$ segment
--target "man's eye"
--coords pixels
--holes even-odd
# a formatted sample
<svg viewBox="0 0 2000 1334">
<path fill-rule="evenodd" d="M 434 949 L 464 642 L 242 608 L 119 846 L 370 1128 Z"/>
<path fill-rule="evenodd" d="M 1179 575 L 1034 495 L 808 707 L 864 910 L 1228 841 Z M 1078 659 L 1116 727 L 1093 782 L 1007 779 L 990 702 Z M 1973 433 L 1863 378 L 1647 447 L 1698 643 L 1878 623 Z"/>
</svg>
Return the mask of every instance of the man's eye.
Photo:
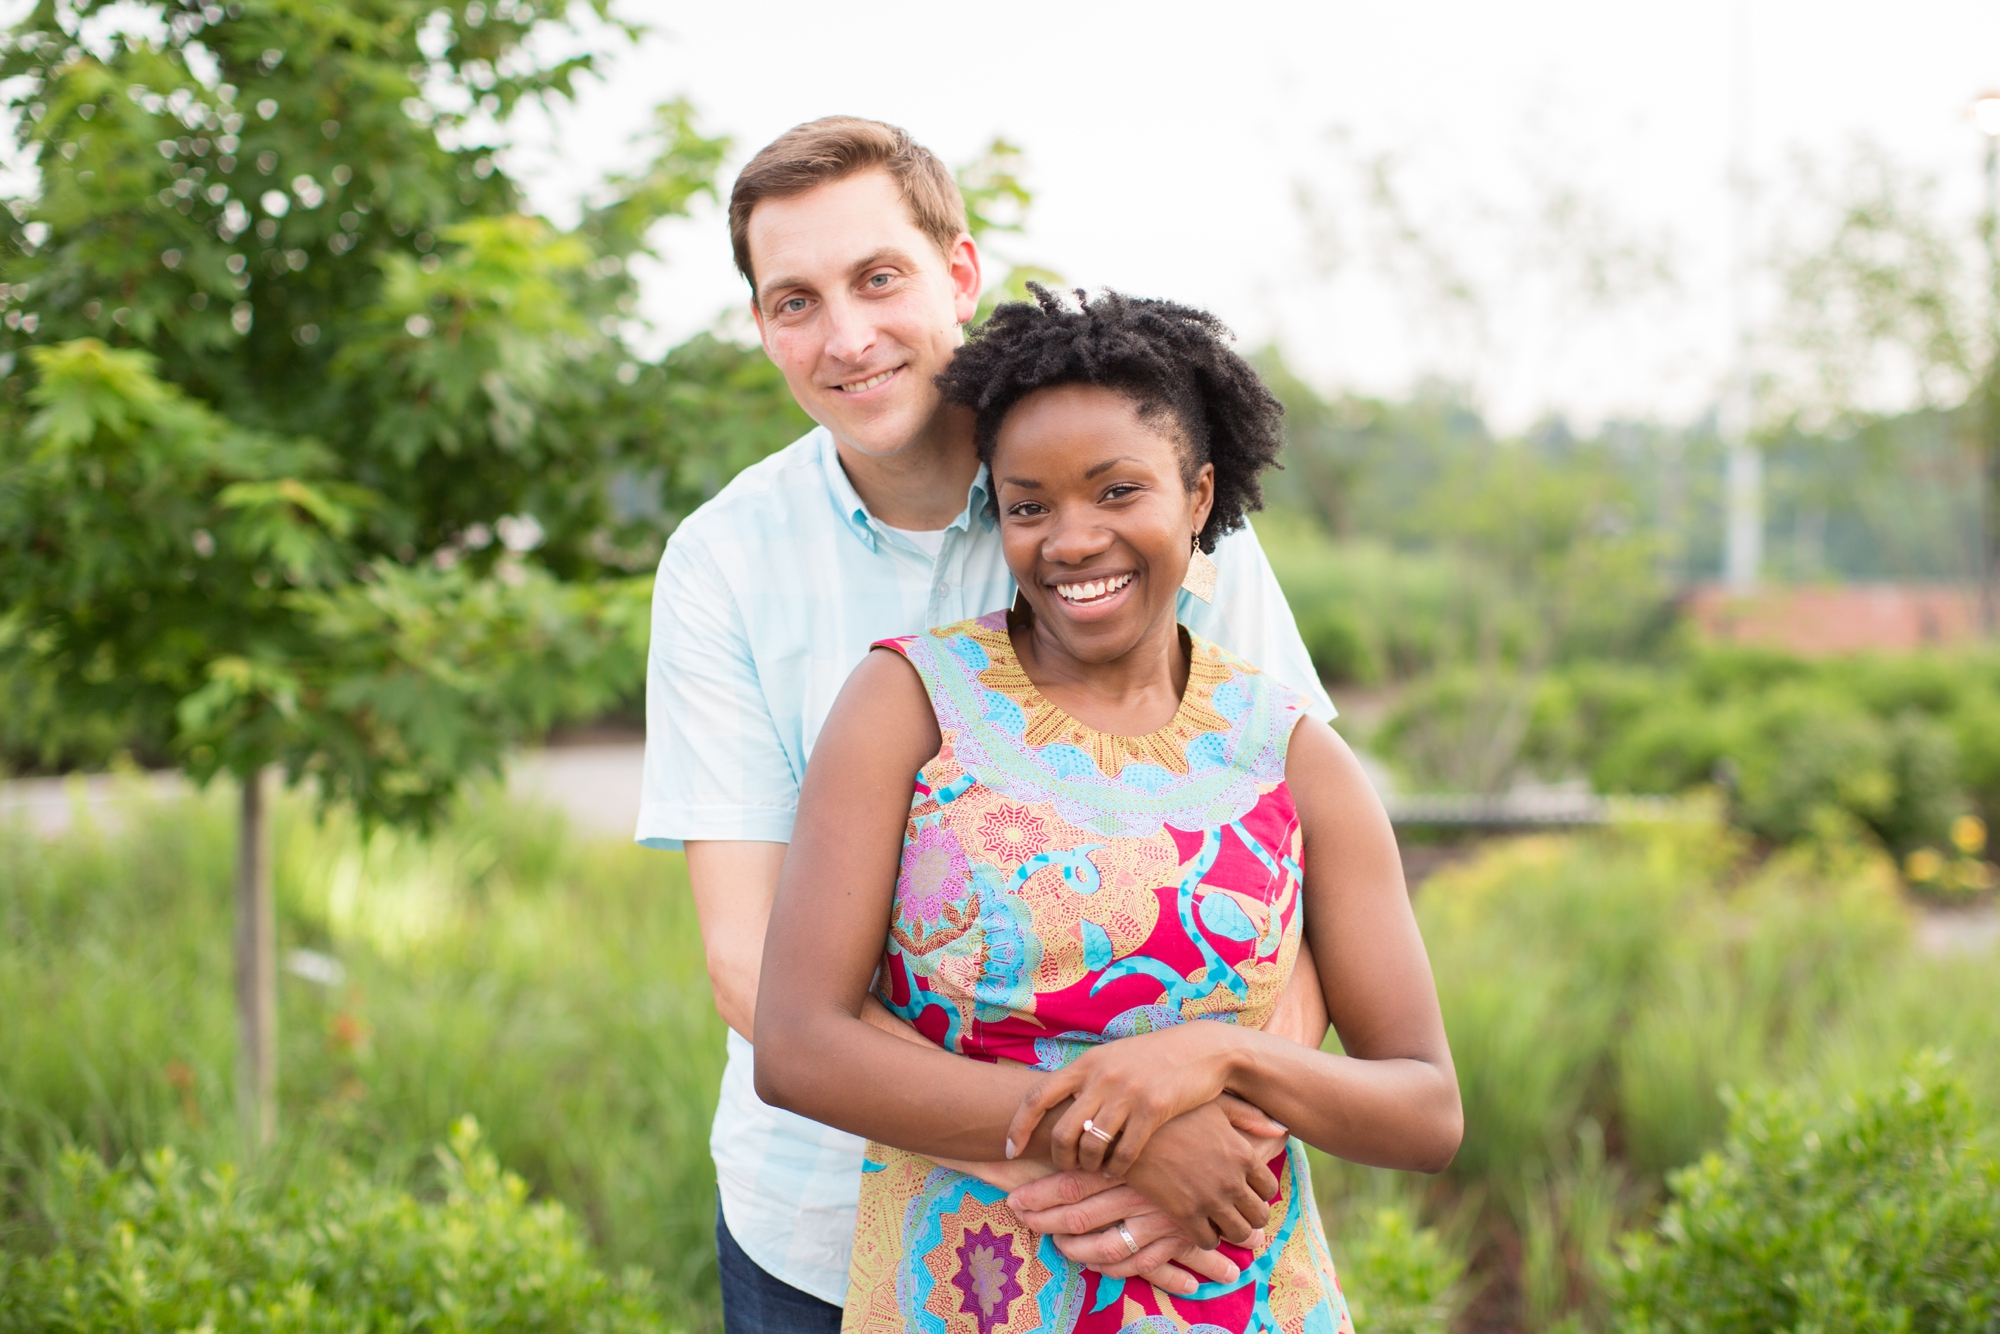
<svg viewBox="0 0 2000 1334">
<path fill-rule="evenodd" d="M 798 313 L 806 307 L 807 303 L 803 297 L 793 297 L 781 303 L 781 311 L 785 313 Z"/>
<path fill-rule="evenodd" d="M 879 288 L 886 286 L 892 276 L 884 272 L 869 276 L 867 282 L 870 287 Z"/>
</svg>

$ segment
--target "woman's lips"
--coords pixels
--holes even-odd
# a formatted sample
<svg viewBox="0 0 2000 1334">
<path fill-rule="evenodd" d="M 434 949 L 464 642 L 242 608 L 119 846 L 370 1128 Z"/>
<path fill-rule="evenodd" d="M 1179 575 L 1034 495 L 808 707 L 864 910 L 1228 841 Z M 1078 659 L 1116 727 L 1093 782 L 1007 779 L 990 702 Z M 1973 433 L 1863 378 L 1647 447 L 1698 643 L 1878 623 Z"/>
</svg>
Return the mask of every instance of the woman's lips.
<svg viewBox="0 0 2000 1334">
<path fill-rule="evenodd" d="M 1062 600 L 1072 606 L 1087 607 L 1107 600 L 1132 583 L 1136 576 L 1131 571 L 1118 575 L 1084 581 L 1062 582 L 1053 585 L 1054 590 Z"/>
</svg>

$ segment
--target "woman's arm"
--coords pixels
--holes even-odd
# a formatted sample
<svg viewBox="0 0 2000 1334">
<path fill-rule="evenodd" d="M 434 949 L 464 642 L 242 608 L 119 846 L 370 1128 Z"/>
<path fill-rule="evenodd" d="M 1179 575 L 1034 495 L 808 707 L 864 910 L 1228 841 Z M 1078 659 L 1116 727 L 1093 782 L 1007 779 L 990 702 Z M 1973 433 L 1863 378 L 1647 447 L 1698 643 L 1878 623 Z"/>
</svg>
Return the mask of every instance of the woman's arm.
<svg viewBox="0 0 2000 1334">
<path fill-rule="evenodd" d="M 1040 1130 L 1054 1110 L 1055 1164 L 1118 1172 L 1144 1148 L 1154 1126 L 1225 1089 L 1262 1109 L 1309 1143 L 1339 1157 L 1376 1166 L 1434 1172 L 1449 1164 L 1462 1136 L 1461 1103 L 1428 961 L 1408 900 L 1392 829 L 1356 758 L 1329 727 L 1306 718 L 1293 732 L 1286 772 L 1303 831 L 1304 932 L 1314 951 L 1332 1021 L 1347 1054 L 1326 1054 L 1257 1030 L 1197 1021 L 1103 1045 L 1042 1081 L 1022 1105 L 1008 1132 L 1017 1138 Z M 1081 1133 L 1083 1119 L 1117 1132 L 1113 1147 Z"/>
<path fill-rule="evenodd" d="M 842 691 L 815 745 L 767 932 L 754 1022 L 756 1091 L 765 1101 L 839 1128 L 929 1156 L 976 1161 L 1050 1155 L 1047 1129 L 1011 1145 L 1005 1132 L 1012 1112 L 1039 1076 L 1030 1069 L 967 1060 L 939 1048 L 907 1042 L 864 1022 L 860 1015 L 888 929 L 913 776 L 941 745 L 935 718 L 915 671 L 899 654 L 870 653 Z M 1158 1151 L 1131 1165 L 1130 1181 L 1185 1223 L 1196 1240 L 1212 1246 L 1217 1233 L 1239 1241 L 1265 1222 L 1274 1179 L 1213 1100 L 1174 1117 L 1160 1128 Z"/>
</svg>

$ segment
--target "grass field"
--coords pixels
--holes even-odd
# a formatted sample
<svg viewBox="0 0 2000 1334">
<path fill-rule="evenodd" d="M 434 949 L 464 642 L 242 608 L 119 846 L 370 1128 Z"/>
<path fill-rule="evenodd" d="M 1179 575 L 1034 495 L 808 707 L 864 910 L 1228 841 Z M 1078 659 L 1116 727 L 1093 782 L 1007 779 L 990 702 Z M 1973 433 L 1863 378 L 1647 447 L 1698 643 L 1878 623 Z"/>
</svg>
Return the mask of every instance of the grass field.
<svg viewBox="0 0 2000 1334">
<path fill-rule="evenodd" d="M 1946 1048 L 1989 1122 L 2000 1101 L 2000 973 L 1991 957 L 1928 958 L 1912 948 L 1909 914 L 1885 859 L 1858 844 L 1817 844 L 1760 861 L 1725 829 L 1697 823 L 1505 843 L 1430 880 L 1417 896 L 1465 1092 L 1468 1134 L 1457 1164 L 1434 1180 L 1320 1163 L 1318 1185 L 1345 1282 L 1369 1330 L 1607 1328 L 1616 1238 L 1658 1208 L 1663 1173 L 1718 1141 L 1726 1087 L 1780 1083 L 1837 1089 L 1886 1076 L 1917 1049 Z M 499 1160 L 581 1219 L 605 1267 L 645 1266 L 670 1325 L 716 1328 L 707 1131 L 723 1052 L 680 858 L 575 836 L 549 811 L 477 799 L 433 839 L 379 833 L 365 842 L 350 824 L 285 806 L 274 839 L 282 951 L 307 949 L 339 961 L 338 982 L 282 975 L 282 1142 L 247 1170 L 252 1186 L 303 1185 L 353 1174 L 435 1191 L 435 1149 L 462 1113 L 476 1117 Z M 168 1144 L 198 1163 L 241 1159 L 233 1127 L 229 888 L 233 838 L 228 794 L 139 808 L 115 833 L 83 826 L 55 839 L 0 829 L 0 1247 L 30 1252 L 47 1244 L 38 1203 L 61 1149 L 80 1145 L 113 1163 Z"/>
</svg>

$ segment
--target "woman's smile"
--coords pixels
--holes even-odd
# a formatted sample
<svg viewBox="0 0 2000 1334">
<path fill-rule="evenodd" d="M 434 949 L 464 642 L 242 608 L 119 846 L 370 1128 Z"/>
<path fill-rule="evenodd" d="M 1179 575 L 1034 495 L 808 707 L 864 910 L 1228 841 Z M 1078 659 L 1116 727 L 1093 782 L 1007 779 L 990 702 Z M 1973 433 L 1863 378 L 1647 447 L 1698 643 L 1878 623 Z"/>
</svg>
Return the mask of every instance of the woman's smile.
<svg viewBox="0 0 2000 1334">
<path fill-rule="evenodd" d="M 1051 585 L 1059 598 L 1069 606 L 1080 610 L 1106 608 L 1118 600 L 1118 595 L 1133 584 L 1137 574 L 1129 571 L 1109 576 L 1098 576 L 1083 580 L 1053 581 Z"/>
</svg>

